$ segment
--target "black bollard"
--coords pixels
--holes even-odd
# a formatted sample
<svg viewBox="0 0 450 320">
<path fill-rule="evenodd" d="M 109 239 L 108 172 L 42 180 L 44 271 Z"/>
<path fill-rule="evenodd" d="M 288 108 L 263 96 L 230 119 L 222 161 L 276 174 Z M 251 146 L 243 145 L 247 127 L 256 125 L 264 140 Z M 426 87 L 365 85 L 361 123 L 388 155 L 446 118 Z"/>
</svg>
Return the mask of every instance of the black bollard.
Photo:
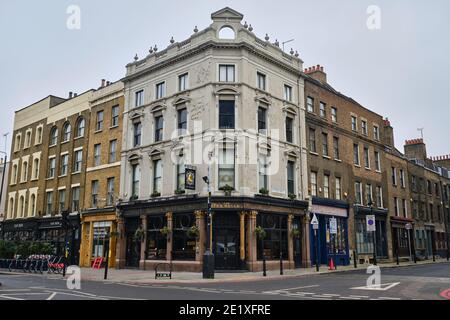
<svg viewBox="0 0 450 320">
<path fill-rule="evenodd" d="M 283 275 L 283 260 L 281 254 L 280 257 L 280 275 Z"/>
<path fill-rule="evenodd" d="M 356 252 L 354 249 L 353 254 L 354 268 L 357 268 L 357 261 Z"/>
</svg>

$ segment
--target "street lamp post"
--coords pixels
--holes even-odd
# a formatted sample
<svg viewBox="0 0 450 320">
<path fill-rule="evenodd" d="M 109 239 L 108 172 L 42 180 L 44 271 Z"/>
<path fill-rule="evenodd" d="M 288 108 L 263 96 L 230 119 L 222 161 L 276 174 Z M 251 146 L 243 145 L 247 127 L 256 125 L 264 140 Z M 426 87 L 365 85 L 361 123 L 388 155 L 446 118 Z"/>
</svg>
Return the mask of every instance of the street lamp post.
<svg viewBox="0 0 450 320">
<path fill-rule="evenodd" d="M 206 235 L 207 235 L 205 252 L 203 258 L 203 279 L 214 279 L 215 259 L 211 246 L 212 246 L 211 241 L 212 229 L 211 231 L 212 226 L 211 221 L 212 220 L 211 205 L 210 172 L 210 164 L 208 164 L 208 176 L 203 177 L 204 182 L 207 184 L 208 191 L 207 204 L 207 216 Z M 210 158 L 212 156 L 210 153 Z"/>
<path fill-rule="evenodd" d="M 374 261 L 374 265 L 377 265 L 377 243 L 376 226 L 376 219 L 375 222 L 375 230 L 373 233 L 373 237 L 374 251 L 374 255 L 373 259 Z M 370 212 L 373 217 L 373 204 L 372 197 L 370 197 L 368 204 L 370 208 Z"/>
<path fill-rule="evenodd" d="M 5 152 L 0 151 L 1 154 L 4 154 L 4 158 L 3 167 L 1 183 L 0 188 L 0 204 L 3 194 L 3 188 L 5 176 L 7 160 L 7 153 Z M 3 227 L 1 230 L 1 238 L 3 238 Z M 3 222 L 1 221 L 0 221 L 1 223 Z"/>
</svg>

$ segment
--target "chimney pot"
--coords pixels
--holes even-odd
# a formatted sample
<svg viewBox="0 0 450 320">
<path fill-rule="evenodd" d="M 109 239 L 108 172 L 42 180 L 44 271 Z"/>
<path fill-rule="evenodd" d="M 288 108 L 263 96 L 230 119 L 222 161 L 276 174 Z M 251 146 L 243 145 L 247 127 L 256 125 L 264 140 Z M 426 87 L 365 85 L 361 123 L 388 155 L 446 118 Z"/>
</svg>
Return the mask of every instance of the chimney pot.
<svg viewBox="0 0 450 320">
<path fill-rule="evenodd" d="M 106 80 L 104 79 L 102 79 L 101 82 L 101 87 L 105 87 Z"/>
<path fill-rule="evenodd" d="M 69 98 L 70 100 L 73 96 L 73 92 L 69 92 Z"/>
</svg>

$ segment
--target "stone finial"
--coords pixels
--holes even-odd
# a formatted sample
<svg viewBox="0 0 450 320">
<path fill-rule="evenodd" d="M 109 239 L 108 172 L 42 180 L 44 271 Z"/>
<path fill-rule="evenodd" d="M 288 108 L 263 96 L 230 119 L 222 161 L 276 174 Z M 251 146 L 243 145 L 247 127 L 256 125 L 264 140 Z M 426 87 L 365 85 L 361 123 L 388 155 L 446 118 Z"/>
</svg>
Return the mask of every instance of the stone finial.
<svg viewBox="0 0 450 320">
<path fill-rule="evenodd" d="M 195 26 L 194 31 L 194 33 L 197 33 L 199 31 L 197 26 Z"/>
<path fill-rule="evenodd" d="M 158 51 L 157 45 L 155 45 L 153 49 L 155 53 Z"/>
<path fill-rule="evenodd" d="M 269 41 L 270 38 L 269 37 L 267 33 L 266 32 L 265 40 L 268 41 Z"/>
<path fill-rule="evenodd" d="M 298 51 L 295 51 L 295 57 L 299 57 L 299 55 Z"/>
<path fill-rule="evenodd" d="M 251 33 L 253 30 L 253 28 L 251 24 L 250 24 L 248 29 Z"/>
<path fill-rule="evenodd" d="M 245 29 L 249 28 L 248 27 L 247 21 L 245 21 L 244 26 Z"/>
<path fill-rule="evenodd" d="M 295 54 L 293 53 L 295 53 L 293 49 L 291 48 L 290 54 L 293 55 Z"/>
<path fill-rule="evenodd" d="M 278 47 L 279 47 L 280 44 L 278 40 L 276 39 L 275 43 L 273 44 Z"/>
<path fill-rule="evenodd" d="M 134 58 L 135 62 L 136 61 L 139 59 L 137 53 Z"/>
<path fill-rule="evenodd" d="M 173 37 L 173 35 L 170 40 L 170 42 L 172 45 L 175 41 Z"/>
<path fill-rule="evenodd" d="M 151 54 L 153 54 L 154 51 L 152 47 L 150 47 L 149 52 Z"/>
</svg>

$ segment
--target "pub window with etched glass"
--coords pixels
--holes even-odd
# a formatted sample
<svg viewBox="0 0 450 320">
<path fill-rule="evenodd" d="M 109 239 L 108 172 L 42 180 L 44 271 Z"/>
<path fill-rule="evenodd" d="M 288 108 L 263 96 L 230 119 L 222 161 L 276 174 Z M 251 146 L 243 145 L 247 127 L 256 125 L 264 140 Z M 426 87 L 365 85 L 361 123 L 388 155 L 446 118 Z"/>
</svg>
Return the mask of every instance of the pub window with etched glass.
<svg viewBox="0 0 450 320">
<path fill-rule="evenodd" d="M 257 246 L 258 251 L 257 256 L 258 260 L 262 260 L 263 254 L 267 260 L 276 260 L 280 259 L 280 255 L 284 259 L 288 259 L 288 240 L 287 219 L 287 215 L 267 214 L 262 213 L 257 215 L 257 225 L 264 229 L 266 232 L 266 237 L 262 240 L 258 239 Z"/>
<path fill-rule="evenodd" d="M 173 260 L 195 260 L 195 256 L 196 240 L 191 233 L 187 232 L 191 227 L 195 225 L 195 216 L 192 214 L 173 214 L 173 241 L 172 256 Z"/>
<path fill-rule="evenodd" d="M 167 227 L 167 220 L 165 215 L 158 215 L 156 216 L 148 216 L 147 237 L 147 259 L 152 260 L 165 260 L 167 255 L 167 237 L 170 235 L 160 232 Z"/>
</svg>

